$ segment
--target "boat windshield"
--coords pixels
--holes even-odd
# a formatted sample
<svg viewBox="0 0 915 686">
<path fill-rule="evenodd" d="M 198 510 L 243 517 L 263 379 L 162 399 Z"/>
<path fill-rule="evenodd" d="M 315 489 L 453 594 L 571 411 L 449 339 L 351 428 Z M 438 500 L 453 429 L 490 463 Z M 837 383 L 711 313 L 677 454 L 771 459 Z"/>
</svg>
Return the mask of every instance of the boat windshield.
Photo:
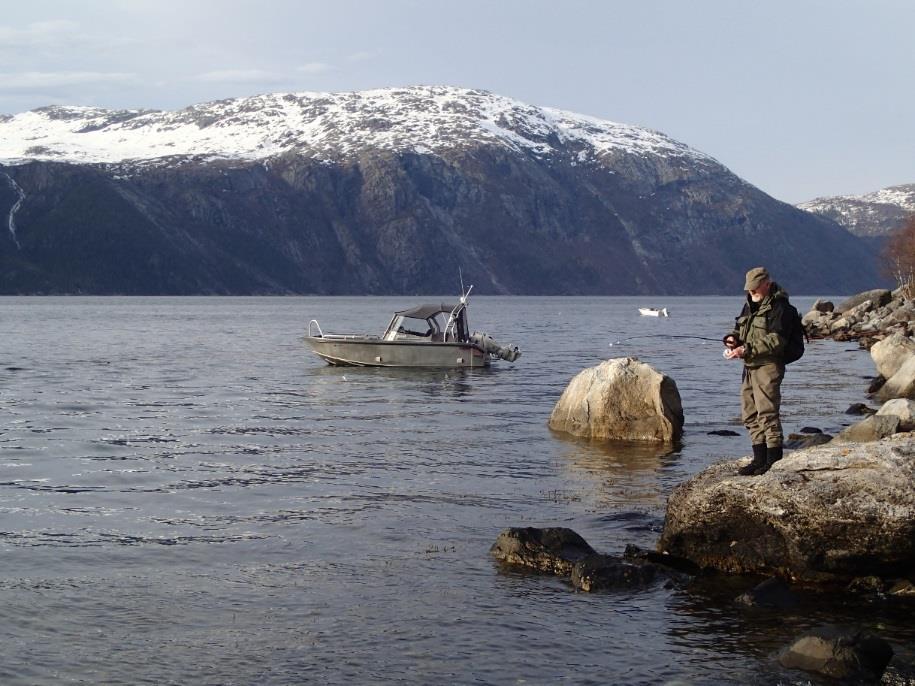
<svg viewBox="0 0 915 686">
<path fill-rule="evenodd" d="M 382 339 L 390 341 L 399 340 L 407 340 L 437 342 L 442 342 L 446 340 L 445 331 L 448 320 L 448 312 L 438 312 L 425 318 L 409 316 L 405 314 L 395 314 Z M 453 340 L 450 331 L 447 340 Z"/>
</svg>

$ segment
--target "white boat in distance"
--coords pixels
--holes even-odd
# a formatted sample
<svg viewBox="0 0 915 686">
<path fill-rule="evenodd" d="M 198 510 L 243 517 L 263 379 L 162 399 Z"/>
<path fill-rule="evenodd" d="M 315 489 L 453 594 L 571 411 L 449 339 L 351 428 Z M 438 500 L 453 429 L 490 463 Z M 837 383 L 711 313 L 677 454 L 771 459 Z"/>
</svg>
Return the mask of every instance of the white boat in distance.
<svg viewBox="0 0 915 686">
<path fill-rule="evenodd" d="M 669 315 L 667 308 L 638 308 L 641 315 L 645 316 L 664 317 L 668 317 Z"/>
</svg>

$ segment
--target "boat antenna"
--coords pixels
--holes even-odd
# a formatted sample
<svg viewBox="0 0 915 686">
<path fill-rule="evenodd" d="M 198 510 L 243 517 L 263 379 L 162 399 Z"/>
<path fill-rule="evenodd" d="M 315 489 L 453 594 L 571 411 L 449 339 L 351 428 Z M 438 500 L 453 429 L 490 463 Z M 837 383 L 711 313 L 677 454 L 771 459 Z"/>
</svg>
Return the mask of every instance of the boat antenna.
<svg viewBox="0 0 915 686">
<path fill-rule="evenodd" d="M 466 305 L 468 296 L 473 287 L 472 283 L 471 286 L 465 290 L 462 273 L 462 269 L 463 268 L 459 267 L 459 277 L 461 285 L 461 292 L 460 303 Z"/>
</svg>

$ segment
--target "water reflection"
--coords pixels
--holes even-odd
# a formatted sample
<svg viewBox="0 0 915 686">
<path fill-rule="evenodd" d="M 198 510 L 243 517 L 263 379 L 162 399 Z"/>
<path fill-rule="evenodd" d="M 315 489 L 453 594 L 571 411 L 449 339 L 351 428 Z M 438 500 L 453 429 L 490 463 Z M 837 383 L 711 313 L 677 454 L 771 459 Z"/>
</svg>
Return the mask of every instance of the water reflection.
<svg viewBox="0 0 915 686">
<path fill-rule="evenodd" d="M 681 445 L 648 441 L 601 441 L 578 438 L 568 434 L 554 431 L 551 435 L 562 444 L 560 455 L 571 479 L 591 483 L 592 495 L 600 506 L 613 508 L 637 506 L 655 508 L 663 504 L 663 487 L 660 477 L 661 471 L 675 462 L 679 456 Z"/>
<path fill-rule="evenodd" d="M 474 390 L 474 382 L 479 382 L 480 378 L 493 377 L 501 372 L 495 368 L 467 369 L 446 369 L 371 367 L 340 367 L 325 365 L 308 369 L 308 376 L 319 381 L 314 388 L 330 391 L 337 388 L 336 384 L 347 383 L 387 392 L 388 398 L 393 394 L 407 394 L 414 392 L 438 399 L 443 395 L 454 398 L 461 398 L 472 394 Z"/>
</svg>

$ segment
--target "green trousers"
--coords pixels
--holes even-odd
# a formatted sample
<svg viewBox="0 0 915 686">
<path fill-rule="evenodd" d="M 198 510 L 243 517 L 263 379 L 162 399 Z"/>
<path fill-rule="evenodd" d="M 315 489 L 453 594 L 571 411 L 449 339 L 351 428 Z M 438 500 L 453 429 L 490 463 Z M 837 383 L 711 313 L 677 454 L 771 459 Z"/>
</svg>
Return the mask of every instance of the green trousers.
<svg viewBox="0 0 915 686">
<path fill-rule="evenodd" d="M 742 418 L 754 445 L 766 444 L 770 448 L 783 446 L 783 434 L 780 417 L 781 385 L 785 371 L 784 364 L 770 363 L 755 368 L 745 367 L 741 387 Z"/>
</svg>

